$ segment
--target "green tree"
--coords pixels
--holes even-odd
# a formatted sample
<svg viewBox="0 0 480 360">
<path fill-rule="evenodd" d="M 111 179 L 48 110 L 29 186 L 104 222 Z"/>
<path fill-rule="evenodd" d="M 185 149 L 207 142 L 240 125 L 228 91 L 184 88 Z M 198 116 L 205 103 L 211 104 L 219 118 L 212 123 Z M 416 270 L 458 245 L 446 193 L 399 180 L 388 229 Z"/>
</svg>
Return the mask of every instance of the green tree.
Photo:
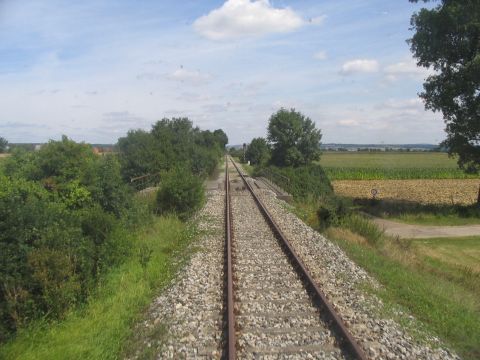
<svg viewBox="0 0 480 360">
<path fill-rule="evenodd" d="M 265 164 L 268 160 L 270 156 L 270 150 L 268 144 L 264 138 L 254 138 L 248 146 L 246 152 L 246 159 L 250 161 L 252 165 L 256 165 Z"/>
<path fill-rule="evenodd" d="M 419 95 L 425 100 L 425 108 L 442 112 L 446 125 L 447 138 L 443 143 L 451 155 L 458 155 L 458 162 L 460 167 L 467 171 L 476 172 L 480 171 L 480 2 L 476 0 L 439 0 L 437 6 L 431 9 L 424 8 L 412 16 L 411 21 L 412 29 L 416 33 L 408 41 L 418 65 L 428 68 L 432 68 L 437 71 L 427 78 L 424 84 L 424 92 Z M 414 3 L 419 0 L 409 0 Z M 426 2 L 431 0 L 422 0 Z"/>
<path fill-rule="evenodd" d="M 0 153 L 3 153 L 7 151 L 8 142 L 5 138 L 1 137 L 0 138 Z"/>
<path fill-rule="evenodd" d="M 160 213 L 173 213 L 178 215 L 181 219 L 185 219 L 191 215 L 202 206 L 204 199 L 203 181 L 199 177 L 194 175 L 187 169 L 178 167 L 172 170 L 166 174 L 162 179 L 161 185 L 157 193 L 157 211 Z"/>
<path fill-rule="evenodd" d="M 214 131 L 213 134 L 215 137 L 217 142 L 222 150 L 224 150 L 226 145 L 228 144 L 228 137 L 225 132 L 221 129 L 218 129 Z"/>
<path fill-rule="evenodd" d="M 320 130 L 316 128 L 314 123 L 311 119 L 293 109 L 287 110 L 283 108 L 270 117 L 268 128 L 268 139 L 272 147 L 272 163 L 278 166 L 296 166 L 305 165 L 319 159 L 320 155 L 320 141 L 322 136 Z"/>
<path fill-rule="evenodd" d="M 131 178 L 168 171 L 179 165 L 189 168 L 194 174 L 204 177 L 213 171 L 224 149 L 225 144 L 228 140 L 223 130 L 207 131 L 201 131 L 198 127 L 194 128 L 192 122 L 187 118 L 165 118 L 153 124 L 151 132 L 136 130 L 128 132 L 127 136 L 119 139 L 118 144 L 122 173 L 125 180 L 130 181 Z"/>
</svg>

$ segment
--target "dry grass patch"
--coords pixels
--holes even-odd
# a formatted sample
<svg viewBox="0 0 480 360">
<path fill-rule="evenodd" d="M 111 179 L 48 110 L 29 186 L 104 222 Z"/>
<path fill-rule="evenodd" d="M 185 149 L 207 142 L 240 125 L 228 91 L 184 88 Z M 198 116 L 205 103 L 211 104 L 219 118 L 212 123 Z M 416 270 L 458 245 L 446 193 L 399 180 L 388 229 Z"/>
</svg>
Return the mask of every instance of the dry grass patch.
<svg viewBox="0 0 480 360">
<path fill-rule="evenodd" d="M 470 205 L 476 203 L 479 186 L 479 179 L 462 179 L 458 180 L 450 179 L 445 180 L 439 179 L 437 180 L 340 180 L 332 182 L 335 192 L 339 195 L 354 198 L 372 198 L 372 188 L 378 191 L 377 199 L 385 199 L 402 200 L 426 204 Z"/>
<path fill-rule="evenodd" d="M 324 234 L 328 238 L 337 239 L 341 239 L 350 243 L 365 245 L 368 245 L 368 242 L 366 238 L 353 232 L 348 229 L 335 227 L 331 227 L 326 230 Z"/>
</svg>

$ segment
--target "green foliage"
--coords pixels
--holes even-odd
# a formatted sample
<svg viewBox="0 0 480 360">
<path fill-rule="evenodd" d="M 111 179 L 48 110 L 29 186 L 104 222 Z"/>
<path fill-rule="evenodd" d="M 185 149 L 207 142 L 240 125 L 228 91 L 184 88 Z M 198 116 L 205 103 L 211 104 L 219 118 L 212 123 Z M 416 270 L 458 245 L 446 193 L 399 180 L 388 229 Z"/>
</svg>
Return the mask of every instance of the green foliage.
<svg viewBox="0 0 480 360">
<path fill-rule="evenodd" d="M 188 254 L 187 246 L 193 238 L 192 233 L 188 227 L 177 219 L 172 217 L 157 217 L 150 223 L 136 231 L 132 240 L 134 247 L 122 264 L 107 273 L 92 293 L 88 302 L 81 307 L 68 312 L 61 322 L 47 322 L 42 318 L 35 321 L 7 342 L 0 345 L 0 359 L 62 360 L 67 359 L 115 359 L 132 357 L 137 349 L 133 349 L 132 356 L 125 356 L 123 352 L 128 339 L 137 332 L 135 325 L 160 288 L 168 284 L 172 279 Z M 141 247 L 149 248 L 152 252 L 145 271 L 139 262 L 138 253 Z M 159 338 L 155 338 L 151 345 L 153 346 Z M 140 345 L 145 348 L 143 341 Z"/>
<path fill-rule="evenodd" d="M 23 328 L 36 319 L 62 319 L 79 303 L 85 303 L 103 277 L 131 256 L 135 246 L 130 232 L 151 221 L 151 206 L 148 200 L 133 196 L 133 192 L 124 181 L 124 177 L 160 170 L 166 173 L 154 208 L 161 212 L 174 212 L 185 218 L 193 213 L 203 202 L 203 178 L 213 170 L 227 140 L 223 131 L 202 131 L 193 127 L 188 119 L 164 119 L 154 125 L 151 132 L 133 131 L 119 141 L 120 159 L 115 155 L 99 156 L 93 153 L 91 146 L 73 141 L 64 136 L 60 141 L 51 141 L 36 152 L 29 152 L 19 148 L 4 162 L 0 182 L 0 341 L 4 340 L 18 329 Z M 141 261 L 145 274 L 151 258 L 146 252 Z"/>
<path fill-rule="evenodd" d="M 144 220 L 136 215 L 130 216 L 130 208 L 137 209 L 133 204 L 132 194 L 121 178 L 119 163 L 114 156 L 104 157 L 96 156 L 88 145 L 75 143 L 64 136 L 61 141 L 51 141 L 38 152 L 28 152 L 18 148 L 5 162 L 4 175 L 0 176 L 0 281 L 2 285 L 0 289 L 0 342 L 12 332 L 38 317 L 61 318 L 75 305 L 85 301 L 102 274 L 125 259 L 131 248 L 131 240 L 127 234 L 127 227 Z"/>
<path fill-rule="evenodd" d="M 155 123 L 150 132 L 139 130 L 128 131 L 128 136 L 118 139 L 118 147 L 120 151 L 120 161 L 123 178 L 128 181 L 133 178 L 150 174 L 156 174 L 170 170 L 179 165 L 189 168 L 195 174 L 203 178 L 212 173 L 220 157 L 223 153 L 225 145 L 228 139 L 222 130 L 208 131 L 202 131 L 198 128 L 194 128 L 192 122 L 187 118 L 177 118 L 169 119 L 165 118 Z M 147 184 L 143 187 L 149 186 L 154 184 Z"/>
<path fill-rule="evenodd" d="M 185 219 L 191 215 L 203 205 L 204 198 L 203 181 L 184 168 L 176 168 L 165 174 L 165 175 L 162 179 L 160 187 L 157 194 L 157 211 L 160 213 L 176 213 L 180 218 Z"/>
<path fill-rule="evenodd" d="M 344 199 L 340 198 L 335 195 L 330 181 L 320 165 L 316 164 L 309 164 L 311 165 L 296 167 L 279 167 L 271 166 L 264 168 L 256 168 L 254 175 L 259 176 L 265 176 L 289 193 L 294 196 L 296 202 L 310 209 L 316 209 L 316 221 L 309 221 L 323 231 L 331 226 L 340 224 L 350 213 L 350 204 Z"/>
<path fill-rule="evenodd" d="M 0 153 L 5 153 L 7 150 L 8 145 L 8 141 L 4 138 L 0 136 Z"/>
<path fill-rule="evenodd" d="M 228 152 L 231 156 L 240 160 L 240 162 L 243 162 L 244 158 L 244 152 L 243 148 L 234 148 L 232 147 L 228 149 Z"/>
<path fill-rule="evenodd" d="M 263 165 L 269 160 L 270 156 L 270 150 L 268 144 L 264 138 L 254 138 L 248 146 L 246 152 L 246 160 L 249 160 L 252 165 Z"/>
<path fill-rule="evenodd" d="M 414 57 L 418 60 L 418 65 L 428 68 L 432 67 L 437 72 L 427 78 L 424 84 L 424 92 L 420 95 L 425 101 L 425 108 L 442 112 L 446 125 L 447 138 L 443 144 L 448 150 L 450 154 L 459 154 L 458 162 L 461 168 L 469 172 L 478 172 L 480 168 L 480 124 L 479 120 L 480 98 L 480 44 L 478 40 L 480 35 L 480 3 L 476 1 L 456 0 L 450 1 L 442 0 L 439 5 L 431 9 L 424 8 L 412 16 L 411 21 L 412 28 L 415 32 L 414 36 L 409 41 Z"/>
<path fill-rule="evenodd" d="M 130 208 L 132 204 L 132 193 L 130 189 L 123 181 L 121 173 L 120 163 L 116 157 L 110 155 L 102 157 L 98 160 L 98 164 L 96 168 L 96 183 L 91 187 L 93 194 L 93 200 L 100 204 L 103 209 L 108 212 L 114 214 L 119 217 L 124 210 Z"/>
<path fill-rule="evenodd" d="M 322 136 L 320 130 L 315 128 L 315 123 L 309 118 L 298 112 L 293 109 L 290 110 L 282 109 L 270 117 L 268 128 L 268 139 L 272 146 L 272 164 L 279 166 L 295 166 L 306 165 L 320 158 L 320 141 Z"/>
<path fill-rule="evenodd" d="M 296 168 L 290 167 L 282 167 L 270 166 L 263 168 L 258 168 L 254 174 L 271 178 L 269 179 L 274 182 L 296 198 L 301 199 L 306 199 L 313 196 L 316 199 L 333 197 L 334 195 L 332 186 L 328 178 L 320 165 L 316 164 L 309 164 L 311 165 L 301 166 Z"/>
</svg>

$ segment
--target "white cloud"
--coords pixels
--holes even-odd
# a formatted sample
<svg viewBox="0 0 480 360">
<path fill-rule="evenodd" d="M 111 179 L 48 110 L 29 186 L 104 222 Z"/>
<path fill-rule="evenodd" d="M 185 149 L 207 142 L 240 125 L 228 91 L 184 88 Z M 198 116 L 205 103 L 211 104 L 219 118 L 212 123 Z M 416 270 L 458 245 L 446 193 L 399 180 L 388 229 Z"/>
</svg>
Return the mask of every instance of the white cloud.
<svg viewBox="0 0 480 360">
<path fill-rule="evenodd" d="M 313 25 L 322 25 L 325 19 L 326 19 L 326 15 L 322 15 L 320 16 L 319 16 L 309 19 L 309 23 Z"/>
<path fill-rule="evenodd" d="M 193 25 L 194 29 L 200 34 L 205 37 L 212 40 L 224 40 L 228 39 L 252 36 L 258 36 L 273 33 L 284 33 L 292 31 L 302 26 L 306 23 L 299 15 L 289 8 L 275 8 L 270 4 L 269 0 L 227 0 L 221 7 L 213 10 L 208 14 L 201 17 L 196 20 Z"/>
<path fill-rule="evenodd" d="M 323 60 L 327 59 L 327 55 L 326 51 L 319 51 L 314 54 L 314 58 L 318 60 Z"/>
<path fill-rule="evenodd" d="M 402 99 L 390 99 L 386 101 L 378 106 L 380 108 L 401 109 L 408 110 L 423 110 L 424 106 L 422 99 L 418 98 Z"/>
<path fill-rule="evenodd" d="M 386 80 L 392 82 L 397 80 L 400 78 L 408 77 L 416 79 L 424 79 L 434 73 L 430 70 L 422 67 L 417 66 L 413 58 L 408 60 L 399 62 L 386 66 L 383 70 Z"/>
<path fill-rule="evenodd" d="M 360 124 L 360 122 L 356 119 L 342 119 L 337 121 L 337 124 L 344 126 L 359 126 Z"/>
<path fill-rule="evenodd" d="M 348 75 L 358 73 L 373 73 L 379 71 L 379 65 L 376 60 L 364 59 L 354 59 L 356 60 L 347 61 L 342 65 L 341 74 Z"/>
<path fill-rule="evenodd" d="M 203 83 L 208 81 L 211 77 L 207 74 L 201 73 L 201 72 L 197 70 L 192 71 L 184 69 L 182 66 L 171 73 L 167 76 L 168 79 L 183 82 L 189 82 L 195 84 Z"/>
</svg>

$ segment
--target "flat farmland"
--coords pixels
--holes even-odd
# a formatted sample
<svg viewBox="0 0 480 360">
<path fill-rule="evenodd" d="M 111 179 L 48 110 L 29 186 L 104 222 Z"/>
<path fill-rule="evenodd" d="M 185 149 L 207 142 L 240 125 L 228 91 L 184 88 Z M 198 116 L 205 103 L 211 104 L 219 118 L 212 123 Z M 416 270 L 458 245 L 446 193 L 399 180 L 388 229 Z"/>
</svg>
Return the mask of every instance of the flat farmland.
<svg viewBox="0 0 480 360">
<path fill-rule="evenodd" d="M 331 180 L 378 180 L 393 179 L 397 180 L 404 179 L 465 179 L 479 177 L 474 175 L 466 174 L 457 167 L 456 159 L 448 157 L 446 153 L 430 152 L 326 152 L 322 154 L 320 163 Z"/>
<path fill-rule="evenodd" d="M 475 203 L 477 199 L 479 184 L 479 179 L 437 179 L 431 180 L 419 179 L 417 180 L 337 180 L 332 182 L 335 192 L 339 195 L 352 198 L 361 199 L 365 199 L 372 198 L 372 188 L 378 191 L 376 198 L 380 200 L 397 200 L 408 201 L 426 205 L 470 205 Z"/>
</svg>

